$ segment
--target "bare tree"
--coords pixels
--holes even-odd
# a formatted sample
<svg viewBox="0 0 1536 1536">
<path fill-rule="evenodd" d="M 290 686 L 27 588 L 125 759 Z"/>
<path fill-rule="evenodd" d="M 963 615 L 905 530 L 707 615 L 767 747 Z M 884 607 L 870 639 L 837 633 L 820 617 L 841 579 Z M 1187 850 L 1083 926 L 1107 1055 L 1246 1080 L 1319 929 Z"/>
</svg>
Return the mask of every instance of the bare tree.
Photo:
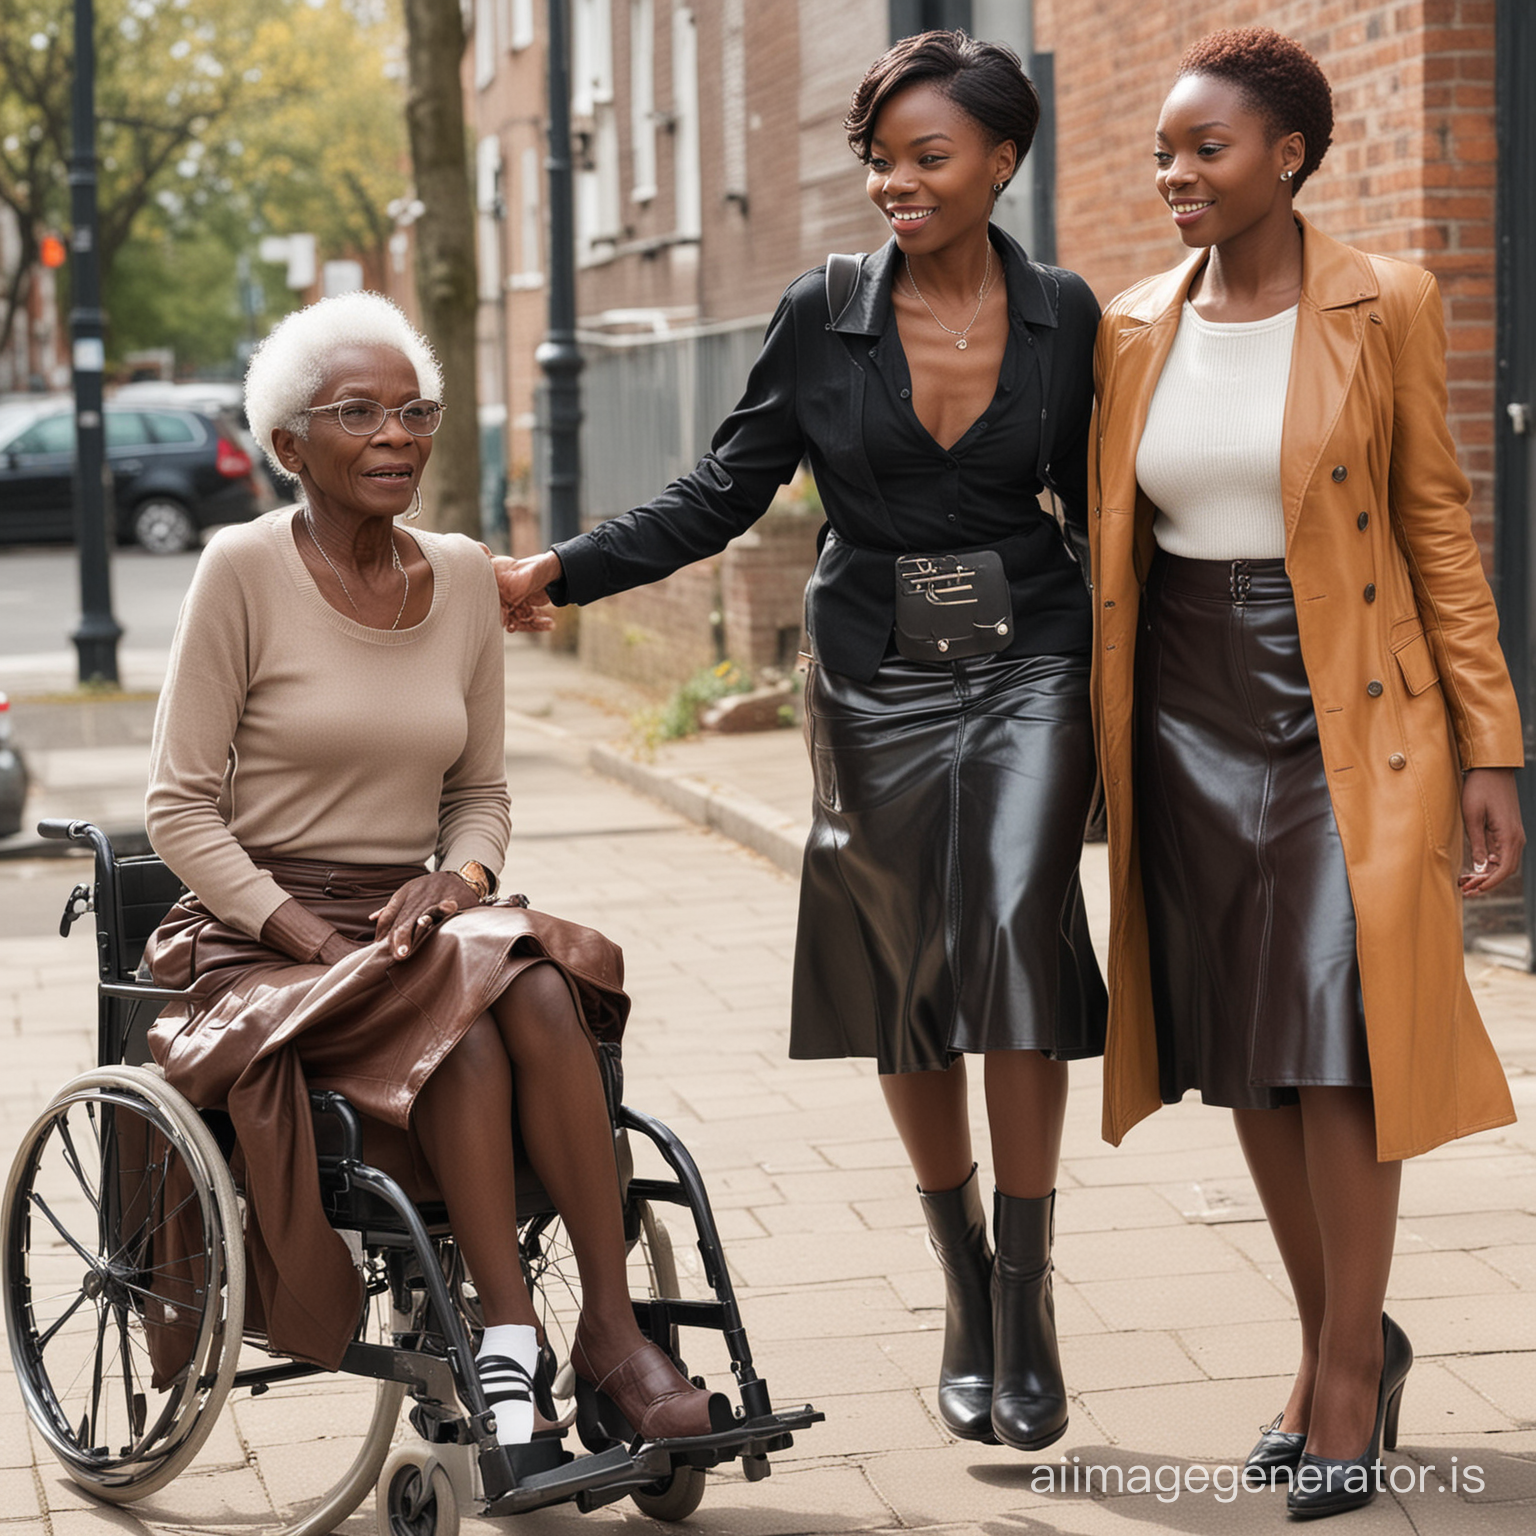
<svg viewBox="0 0 1536 1536">
<path fill-rule="evenodd" d="M 434 528 L 480 537 L 480 462 L 477 418 L 475 229 L 460 71 L 466 36 L 460 0 L 404 0 L 409 75 L 407 118 L 417 197 L 425 209 L 415 223 L 415 280 L 424 326 L 441 362 L 450 399 L 436 443 L 427 518 Z"/>
</svg>

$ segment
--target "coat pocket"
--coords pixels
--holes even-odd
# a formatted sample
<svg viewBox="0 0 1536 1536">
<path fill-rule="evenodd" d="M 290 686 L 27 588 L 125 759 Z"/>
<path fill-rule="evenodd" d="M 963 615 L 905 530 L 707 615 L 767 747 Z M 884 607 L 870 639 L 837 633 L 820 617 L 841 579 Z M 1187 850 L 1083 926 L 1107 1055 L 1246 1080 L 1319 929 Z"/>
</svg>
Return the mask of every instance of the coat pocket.
<svg viewBox="0 0 1536 1536">
<path fill-rule="evenodd" d="M 1438 671 L 1426 637 L 1422 629 L 1415 630 L 1392 643 L 1392 651 L 1409 693 L 1416 696 L 1426 691 L 1439 681 Z"/>
</svg>

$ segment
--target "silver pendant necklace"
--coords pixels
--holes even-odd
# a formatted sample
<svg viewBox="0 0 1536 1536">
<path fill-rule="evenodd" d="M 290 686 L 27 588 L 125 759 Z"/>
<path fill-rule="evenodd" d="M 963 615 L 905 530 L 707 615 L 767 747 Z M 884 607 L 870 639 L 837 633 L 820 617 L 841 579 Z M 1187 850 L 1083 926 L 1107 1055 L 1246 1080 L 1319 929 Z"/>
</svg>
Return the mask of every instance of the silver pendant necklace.
<svg viewBox="0 0 1536 1536">
<path fill-rule="evenodd" d="M 308 505 L 304 509 L 305 526 L 311 540 L 336 579 L 361 624 L 361 613 L 338 569 L 325 550 L 318 537 Z M 409 577 L 401 561 L 391 530 L 391 549 L 393 569 L 403 577 L 404 591 L 399 609 L 391 626 L 391 631 L 397 630 L 409 598 Z"/>
<path fill-rule="evenodd" d="M 977 306 L 971 320 L 962 331 L 944 325 L 921 292 L 916 280 L 909 258 L 904 258 L 907 276 L 914 293 L 936 323 L 947 333 L 958 338 L 955 343 L 957 350 L 966 350 L 968 331 L 974 327 L 990 286 L 992 263 L 992 252 L 989 240 L 987 248 L 983 280 L 979 291 Z"/>
</svg>

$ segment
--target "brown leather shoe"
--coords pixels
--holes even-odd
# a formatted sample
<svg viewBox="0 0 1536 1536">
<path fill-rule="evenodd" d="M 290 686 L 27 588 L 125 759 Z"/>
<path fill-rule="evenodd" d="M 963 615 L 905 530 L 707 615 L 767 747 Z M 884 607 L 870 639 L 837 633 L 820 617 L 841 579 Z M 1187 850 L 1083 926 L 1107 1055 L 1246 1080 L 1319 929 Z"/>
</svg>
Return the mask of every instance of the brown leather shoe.
<svg viewBox="0 0 1536 1536">
<path fill-rule="evenodd" d="M 729 1429 L 734 1421 L 727 1396 L 694 1386 L 680 1374 L 666 1353 L 654 1343 L 645 1343 L 601 1376 L 589 1359 L 579 1328 L 571 1349 L 572 1368 L 579 1377 L 611 1400 L 631 1427 L 643 1440 L 650 1441 L 702 1436 Z"/>
</svg>

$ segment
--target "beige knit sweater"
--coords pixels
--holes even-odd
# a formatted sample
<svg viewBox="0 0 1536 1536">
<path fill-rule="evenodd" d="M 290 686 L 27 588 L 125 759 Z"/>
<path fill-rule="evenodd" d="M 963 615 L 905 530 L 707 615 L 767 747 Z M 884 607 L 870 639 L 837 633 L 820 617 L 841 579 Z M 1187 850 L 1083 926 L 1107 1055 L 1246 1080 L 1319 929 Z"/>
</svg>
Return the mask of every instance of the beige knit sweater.
<svg viewBox="0 0 1536 1536">
<path fill-rule="evenodd" d="M 434 570 L 431 612 L 418 626 L 396 632 L 365 627 L 332 607 L 317 589 L 293 542 L 294 508 L 218 532 L 203 552 L 180 615 L 153 735 L 146 825 L 157 853 L 221 920 L 255 937 L 288 895 L 245 854 L 251 847 L 288 857 L 364 864 L 422 864 L 434 855 L 449 870 L 473 858 L 495 873 L 501 868 L 511 827 L 504 757 L 503 643 L 492 567 L 480 548 L 462 536 L 409 531 Z"/>
</svg>

